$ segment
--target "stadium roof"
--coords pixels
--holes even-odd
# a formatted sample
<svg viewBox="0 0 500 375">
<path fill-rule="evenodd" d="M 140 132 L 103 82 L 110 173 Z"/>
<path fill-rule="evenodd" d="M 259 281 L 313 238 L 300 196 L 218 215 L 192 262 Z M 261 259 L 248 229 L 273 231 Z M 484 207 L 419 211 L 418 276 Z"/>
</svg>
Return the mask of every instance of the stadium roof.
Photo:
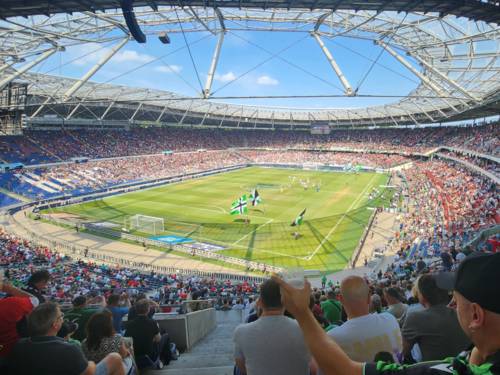
<svg viewBox="0 0 500 375">
<path fill-rule="evenodd" d="M 145 35 L 157 37 L 161 34 L 209 32 L 222 43 L 222 35 L 232 32 L 231 21 L 248 31 L 305 32 L 320 43 L 340 35 L 371 40 L 382 48 L 419 80 L 418 86 L 405 97 L 389 104 L 355 108 L 296 109 L 228 104 L 215 100 L 210 91 L 210 78 L 216 71 L 218 55 L 206 57 L 216 62 L 207 76 L 205 87 L 198 97 L 183 97 L 171 92 L 91 82 L 91 78 L 107 61 L 101 62 L 82 74 L 80 80 L 29 73 L 30 69 L 54 53 L 76 45 L 91 43 L 106 45 L 115 44 L 108 57 L 132 39 L 121 10 L 114 10 L 119 4 L 115 1 L 57 1 L 45 2 L 4 0 L 0 6 L 0 16 L 23 15 L 42 13 L 84 11 L 70 15 L 61 13 L 48 16 L 15 17 L 0 21 L 0 72 L 5 71 L 0 80 L 0 87 L 15 79 L 26 79 L 30 84 L 30 115 L 35 117 L 57 108 L 68 121 L 78 115 L 78 110 L 86 107 L 124 105 L 138 109 L 131 112 L 131 119 L 146 108 L 159 112 L 171 111 L 198 118 L 202 124 L 209 118 L 231 118 L 238 122 L 269 121 L 283 124 L 312 123 L 382 125 L 419 124 L 498 114 L 498 95 L 500 88 L 500 28 L 495 24 L 443 15 L 450 13 L 460 15 L 467 11 L 468 18 L 487 21 L 500 15 L 498 3 L 471 0 L 459 1 L 309 1 L 269 1 L 265 3 L 239 1 L 182 1 L 187 8 L 174 7 L 180 2 L 159 1 L 133 2 L 149 6 L 135 8 L 135 17 Z M 357 95 L 340 69 L 331 59 L 332 67 L 342 83 L 346 97 Z M 387 11 L 387 9 L 432 11 L 428 14 L 416 12 L 409 15 Z M 111 9 L 104 12 L 89 12 L 84 9 Z M 96 115 L 96 119 L 106 119 L 106 115 Z M 410 63 L 408 57 L 419 64 Z M 313 8 L 313 11 L 296 8 Z M 252 8 L 243 8 L 251 3 Z"/>
<path fill-rule="evenodd" d="M 291 9 L 328 10 L 359 10 L 411 12 L 435 12 L 441 15 L 454 15 L 458 17 L 466 17 L 472 20 L 499 23 L 500 19 L 500 5 L 499 1 L 482 0 L 389 0 L 245 0 L 136 0 L 132 2 L 135 7 L 148 6 L 155 8 L 159 6 L 166 6 L 181 7 L 186 6 L 231 8 Z M 0 18 L 37 15 L 48 15 L 56 13 L 92 11 L 101 11 L 121 8 L 121 1 L 117 0 L 53 0 L 49 1 L 31 0 L 3 0 L 0 6 Z"/>
</svg>

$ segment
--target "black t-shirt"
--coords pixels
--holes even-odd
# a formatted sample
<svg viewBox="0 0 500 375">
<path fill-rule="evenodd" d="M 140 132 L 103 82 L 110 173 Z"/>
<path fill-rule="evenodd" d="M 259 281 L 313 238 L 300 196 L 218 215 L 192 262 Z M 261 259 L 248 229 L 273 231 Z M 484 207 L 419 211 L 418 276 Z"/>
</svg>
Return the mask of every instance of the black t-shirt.
<svg viewBox="0 0 500 375">
<path fill-rule="evenodd" d="M 154 352 L 153 347 L 153 338 L 160 332 L 159 329 L 158 323 L 152 319 L 146 316 L 137 316 L 135 319 L 127 324 L 125 334 L 124 336 L 133 338 L 134 353 L 136 357 L 147 355 L 152 356 Z"/>
<path fill-rule="evenodd" d="M 39 301 L 39 305 L 47 301 L 46 300 L 40 290 L 39 290 L 35 287 L 31 285 L 27 285 L 29 286 L 23 289 L 23 290 L 31 294 L 36 297 Z"/>
<path fill-rule="evenodd" d="M 9 361 L 10 374 L 15 375 L 29 375 L 33 374 L 42 375 L 79 375 L 86 370 L 88 363 L 82 351 L 77 345 L 69 343 L 61 338 L 53 336 L 45 336 L 22 339 L 15 346 L 11 354 Z"/>
<path fill-rule="evenodd" d="M 137 313 L 135 309 L 135 306 L 131 306 L 128 313 L 127 317 L 128 321 L 133 321 L 134 319 L 138 317 Z M 153 317 L 155 313 L 155 309 L 152 307 L 151 307 L 147 315 L 149 318 L 153 318 Z"/>
</svg>

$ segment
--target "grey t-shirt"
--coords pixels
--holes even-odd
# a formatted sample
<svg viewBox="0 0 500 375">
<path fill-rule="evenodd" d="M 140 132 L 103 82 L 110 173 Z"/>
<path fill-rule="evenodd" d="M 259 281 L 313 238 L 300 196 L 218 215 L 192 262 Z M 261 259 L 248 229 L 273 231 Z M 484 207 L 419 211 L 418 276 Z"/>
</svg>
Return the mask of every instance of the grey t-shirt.
<svg viewBox="0 0 500 375">
<path fill-rule="evenodd" d="M 410 343 L 414 344 L 418 343 L 422 354 L 422 361 L 438 360 L 457 355 L 468 347 L 471 343 L 461 328 L 459 324 L 455 310 L 449 308 L 444 305 L 438 305 L 419 311 L 409 312 L 405 320 L 402 330 L 403 338 Z"/>
<path fill-rule="evenodd" d="M 248 375 L 305 375 L 309 374 L 309 367 L 310 355 L 306 347 L 303 336 L 298 324 L 295 320 L 282 316 L 262 316 L 256 321 L 251 323 L 240 325 L 235 329 L 233 338 L 234 344 L 234 358 L 244 358 Z"/>
</svg>

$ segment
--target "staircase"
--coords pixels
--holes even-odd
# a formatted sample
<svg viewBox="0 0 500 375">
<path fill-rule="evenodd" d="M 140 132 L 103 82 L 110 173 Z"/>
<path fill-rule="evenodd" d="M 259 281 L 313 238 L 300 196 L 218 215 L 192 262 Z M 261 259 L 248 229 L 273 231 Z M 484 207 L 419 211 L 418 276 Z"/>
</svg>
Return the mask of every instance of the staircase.
<svg viewBox="0 0 500 375">
<path fill-rule="evenodd" d="M 232 375 L 234 362 L 233 355 L 233 344 L 232 339 L 234 330 L 242 321 L 242 311 L 216 311 L 217 327 L 203 339 L 189 352 L 181 354 L 178 360 L 172 362 L 161 370 L 152 370 L 147 372 L 147 375 Z"/>
</svg>

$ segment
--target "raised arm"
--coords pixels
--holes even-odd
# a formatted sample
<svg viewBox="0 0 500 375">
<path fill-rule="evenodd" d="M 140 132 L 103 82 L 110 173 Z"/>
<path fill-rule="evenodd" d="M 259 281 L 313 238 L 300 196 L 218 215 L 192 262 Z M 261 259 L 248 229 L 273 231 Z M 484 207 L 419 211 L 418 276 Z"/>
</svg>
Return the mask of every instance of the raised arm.
<svg viewBox="0 0 500 375">
<path fill-rule="evenodd" d="M 305 340 L 310 351 L 317 363 L 319 367 L 325 375 L 363 375 L 363 364 L 351 360 L 343 351 L 324 331 L 314 317 L 313 313 L 308 307 L 310 298 L 311 290 L 310 284 L 306 279 L 304 288 L 300 289 L 295 288 L 285 282 L 279 277 L 273 276 L 273 279 L 280 284 L 283 302 L 287 310 L 291 312 L 301 327 Z"/>
</svg>

